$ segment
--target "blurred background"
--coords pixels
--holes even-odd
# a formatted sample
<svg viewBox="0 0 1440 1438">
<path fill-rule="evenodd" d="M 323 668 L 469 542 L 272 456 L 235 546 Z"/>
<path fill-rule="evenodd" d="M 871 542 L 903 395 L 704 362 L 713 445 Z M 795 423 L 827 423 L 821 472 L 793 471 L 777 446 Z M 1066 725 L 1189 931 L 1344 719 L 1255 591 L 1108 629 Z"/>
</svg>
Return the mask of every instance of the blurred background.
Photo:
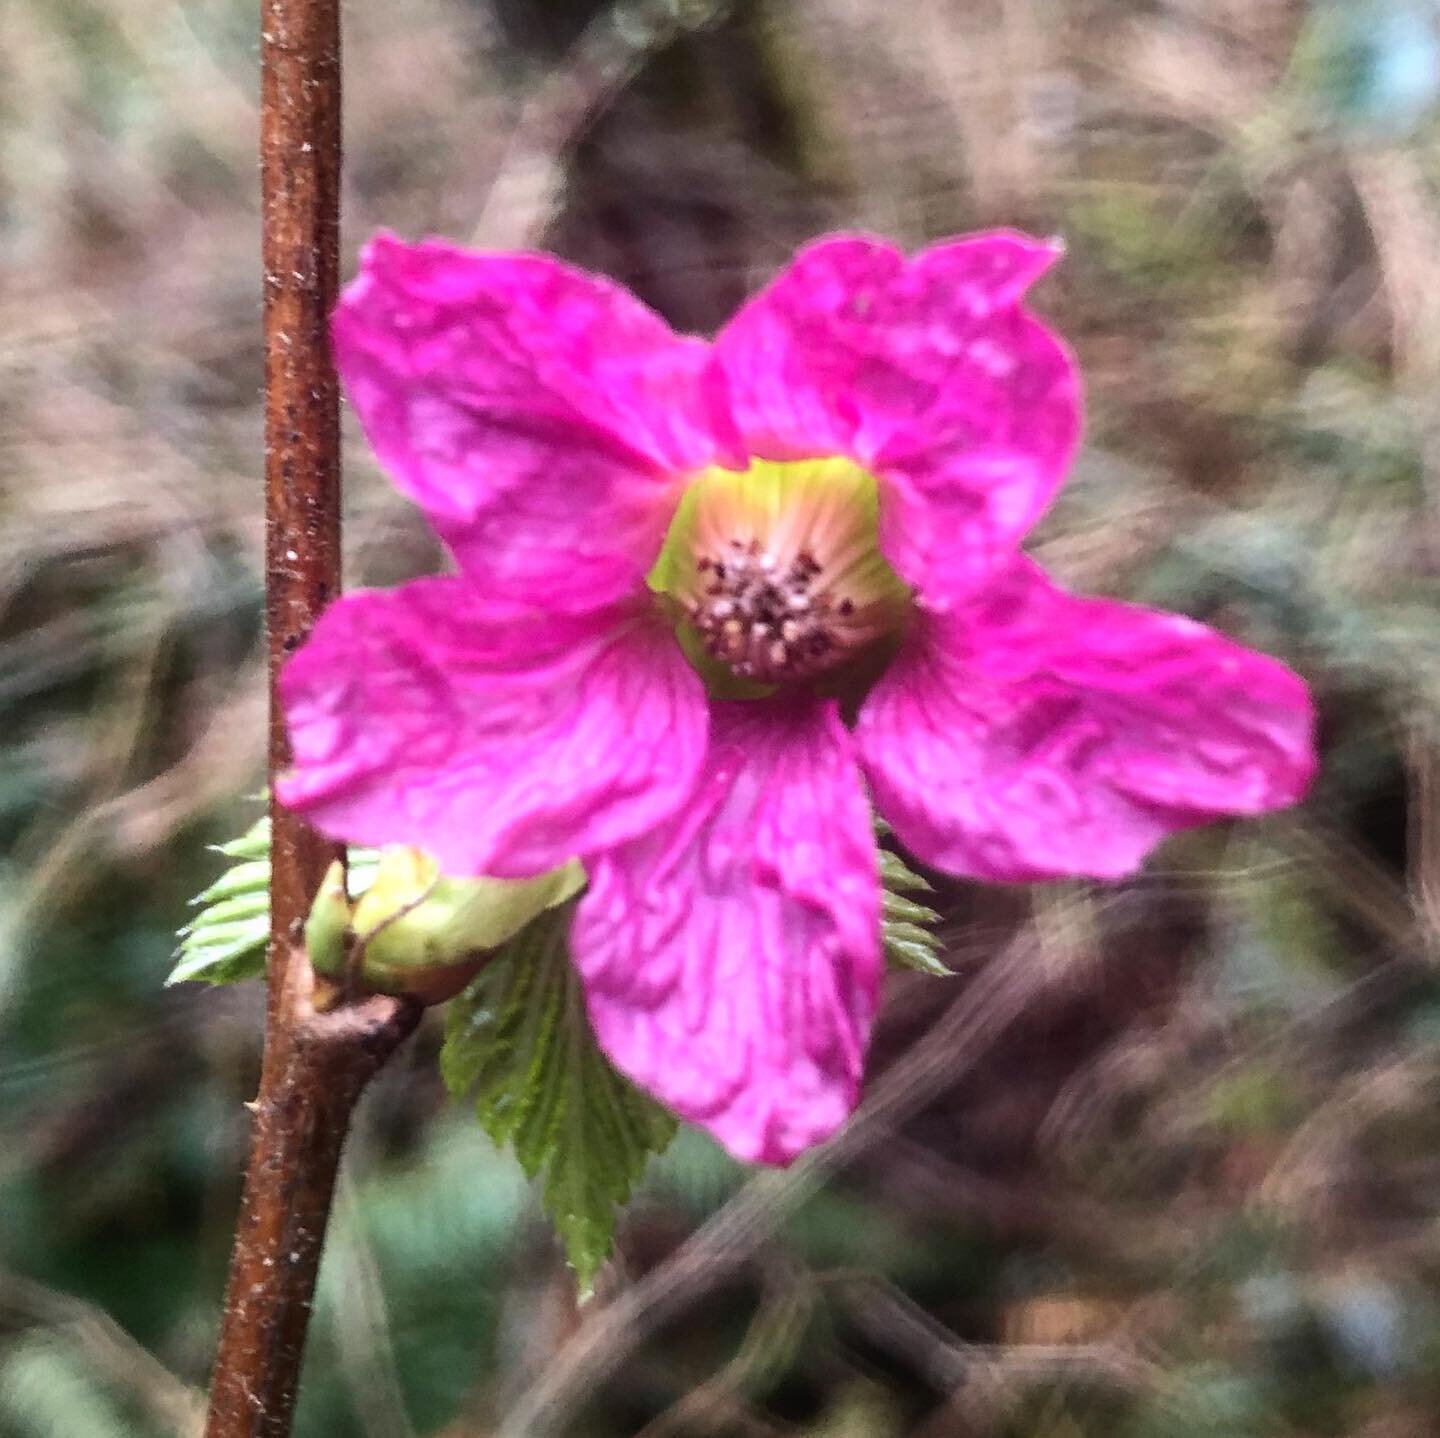
<svg viewBox="0 0 1440 1438">
<path fill-rule="evenodd" d="M 950 979 L 892 977 L 868 1090 L 876 1111 L 825 1168 L 752 1176 L 688 1133 L 653 1167 L 595 1303 L 577 1315 L 569 1276 L 517 1168 L 440 1089 L 431 1026 L 375 1085 L 357 1122 L 327 1253 L 297 1431 L 305 1438 L 480 1438 L 491 1433 L 799 1438 L 1434 1438 L 1440 1424 L 1440 21 L 1427 0 L 349 0 L 346 46 L 346 258 L 374 227 L 550 249 L 623 279 L 682 328 L 710 330 L 803 239 L 831 227 L 871 227 L 911 244 L 992 224 L 1063 234 L 1070 253 L 1034 298 L 1079 350 L 1091 403 L 1086 454 L 1034 547 L 1073 586 L 1181 609 L 1285 658 L 1313 682 L 1323 710 L 1323 778 L 1300 811 L 1174 840 L 1132 884 L 941 888 Z M 256 7 L 247 0 L 7 0 L 0 23 L 0 1434 L 15 1438 L 160 1438 L 197 1434 L 259 1057 L 259 987 L 162 989 L 186 903 L 219 869 L 207 846 L 248 826 L 263 777 Z M 352 428 L 347 449 L 347 578 L 392 583 L 438 562 L 416 515 L 387 489 Z"/>
</svg>

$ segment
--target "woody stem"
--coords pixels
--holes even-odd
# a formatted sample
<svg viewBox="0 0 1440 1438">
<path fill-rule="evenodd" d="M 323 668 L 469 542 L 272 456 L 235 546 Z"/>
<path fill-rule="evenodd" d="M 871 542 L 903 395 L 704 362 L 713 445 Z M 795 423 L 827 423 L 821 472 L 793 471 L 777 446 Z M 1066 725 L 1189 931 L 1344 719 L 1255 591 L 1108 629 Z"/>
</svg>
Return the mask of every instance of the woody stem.
<svg viewBox="0 0 1440 1438">
<path fill-rule="evenodd" d="M 355 1104 L 366 1083 L 417 1024 L 420 1010 L 414 1001 L 375 996 L 317 1010 L 314 974 L 301 942 L 304 921 L 328 865 L 343 854 L 271 800 L 271 927 L 265 1048 L 252 1138 L 213 1375 L 206 1438 L 286 1438 L 291 1428 L 306 1331 L 342 1143 Z M 290 758 L 277 692 L 278 673 L 340 586 L 340 490 L 338 390 L 326 330 L 337 286 L 340 147 L 340 0 L 262 0 L 261 132 L 265 357 L 266 605 L 270 684 L 269 773 L 272 781 Z"/>
</svg>

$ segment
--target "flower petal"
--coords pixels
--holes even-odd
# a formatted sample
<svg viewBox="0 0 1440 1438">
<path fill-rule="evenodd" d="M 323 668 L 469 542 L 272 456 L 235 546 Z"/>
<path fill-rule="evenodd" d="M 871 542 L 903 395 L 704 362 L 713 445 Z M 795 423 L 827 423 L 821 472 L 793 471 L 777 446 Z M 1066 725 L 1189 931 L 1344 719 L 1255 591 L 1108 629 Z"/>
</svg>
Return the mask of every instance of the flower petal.
<svg viewBox="0 0 1440 1438">
<path fill-rule="evenodd" d="M 777 459 L 838 455 L 853 459 L 886 482 L 881 536 L 889 560 L 936 606 L 955 603 L 1004 560 L 1049 504 L 1079 441 L 1081 396 L 1075 363 L 1056 337 L 1020 304 L 1026 288 L 1058 258 L 1059 246 L 1010 232 L 993 232 L 937 245 L 907 261 L 892 245 L 866 237 L 834 237 L 807 248 L 720 333 L 715 351 L 738 427 L 752 454 Z"/>
<path fill-rule="evenodd" d="M 660 318 L 618 285 L 539 255 L 473 253 L 435 240 L 412 245 L 381 234 L 362 253 L 359 275 L 343 294 L 332 324 L 337 364 L 368 439 L 397 486 L 424 508 L 461 565 L 499 596 L 565 610 L 599 607 L 639 587 L 659 547 L 684 475 L 715 461 L 719 454 L 705 396 L 706 344 L 676 336 Z"/>
<path fill-rule="evenodd" d="M 708 721 L 702 686 L 672 638 L 647 609 L 627 607 L 593 615 L 529 619 L 500 628 L 463 578 L 423 579 L 390 591 L 357 591 L 333 604 L 282 673 L 281 688 L 295 764 L 277 788 L 281 800 L 331 837 L 365 845 L 412 844 L 433 854 L 446 874 L 526 877 L 646 831 L 674 811 L 689 793 L 705 750 Z"/>
<path fill-rule="evenodd" d="M 706 1128 L 739 1159 L 782 1164 L 833 1133 L 855 1105 L 881 971 L 877 859 L 869 810 L 846 732 L 832 703 L 774 701 L 717 704 L 706 776 L 688 806 L 656 831 L 593 860 L 590 889 L 577 914 L 573 944 L 597 1038 L 618 1067 L 684 1117 Z"/>
<path fill-rule="evenodd" d="M 1314 772 L 1312 707 L 1305 683 L 1288 668 L 1185 617 L 1062 592 L 1035 564 L 1022 558 L 972 606 L 946 615 L 927 615 L 862 708 L 855 733 L 878 806 L 906 846 L 927 863 L 958 874 L 1006 881 L 1080 874 L 1113 879 L 1133 871 L 1165 834 L 1230 814 L 1251 814 L 1288 806 L 1304 793 Z"/>
</svg>

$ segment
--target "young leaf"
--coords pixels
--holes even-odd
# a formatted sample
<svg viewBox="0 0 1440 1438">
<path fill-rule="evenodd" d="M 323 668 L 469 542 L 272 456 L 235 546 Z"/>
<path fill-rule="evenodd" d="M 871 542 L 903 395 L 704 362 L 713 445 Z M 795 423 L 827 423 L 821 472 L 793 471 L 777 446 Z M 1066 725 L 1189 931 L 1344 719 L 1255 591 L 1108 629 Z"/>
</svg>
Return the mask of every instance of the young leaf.
<svg viewBox="0 0 1440 1438">
<path fill-rule="evenodd" d="M 922 876 L 916 873 L 893 851 L 882 847 L 880 851 L 880 869 L 882 885 L 888 891 L 900 893 L 913 892 L 930 892 L 933 888 Z"/>
<path fill-rule="evenodd" d="M 234 862 L 192 902 L 200 911 L 180 932 L 176 962 L 166 980 L 167 986 L 186 981 L 226 984 L 263 976 L 269 926 L 270 826 L 268 817 L 259 819 L 241 836 L 215 849 Z M 352 850 L 349 858 L 351 887 L 363 890 L 373 875 L 379 858 L 372 850 Z"/>
<path fill-rule="evenodd" d="M 440 1064 L 443 1078 L 454 1096 L 473 1098 L 481 1124 L 497 1144 L 511 1145 L 528 1177 L 541 1176 L 541 1199 L 555 1226 L 583 1296 L 589 1295 L 596 1272 L 611 1254 L 616 1208 L 626 1201 L 652 1155 L 665 1149 L 676 1131 L 676 1119 L 618 1073 L 600 1051 L 589 1026 L 579 981 L 565 944 L 573 905 L 567 904 L 541 915 L 497 954 L 449 1006 Z"/>
<path fill-rule="evenodd" d="M 893 936 L 887 931 L 885 935 L 884 950 L 888 966 L 893 970 L 908 970 L 922 972 L 935 977 L 952 977 L 954 972 L 944 964 L 939 955 L 939 944 L 934 935 L 924 930 L 922 938 Z"/>
<path fill-rule="evenodd" d="M 247 920 L 215 925 L 204 923 L 204 914 L 182 934 L 176 962 L 165 981 L 167 986 L 191 980 L 217 984 L 225 984 L 263 976 L 269 920 L 268 895 L 261 893 L 255 915 Z"/>
<path fill-rule="evenodd" d="M 267 815 L 258 820 L 242 835 L 226 844 L 215 846 L 215 851 L 232 858 L 251 860 L 263 859 L 268 867 L 270 842 L 270 822 Z"/>
<path fill-rule="evenodd" d="M 941 917 L 936 911 L 908 897 L 907 893 L 930 891 L 932 886 L 921 876 L 910 869 L 896 853 L 882 846 L 880 850 L 880 871 L 882 887 L 882 934 L 884 951 L 889 968 L 917 971 L 940 977 L 950 977 L 953 973 L 941 959 L 942 944 L 932 927 Z M 890 832 L 887 824 L 877 819 L 877 833 L 883 838 Z"/>
</svg>

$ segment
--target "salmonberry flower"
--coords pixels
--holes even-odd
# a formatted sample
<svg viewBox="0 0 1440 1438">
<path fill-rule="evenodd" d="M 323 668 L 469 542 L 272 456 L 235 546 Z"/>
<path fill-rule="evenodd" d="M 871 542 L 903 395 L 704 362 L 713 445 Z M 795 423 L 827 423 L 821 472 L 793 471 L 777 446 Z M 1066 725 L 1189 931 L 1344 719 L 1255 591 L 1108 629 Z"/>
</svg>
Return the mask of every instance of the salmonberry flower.
<svg viewBox="0 0 1440 1438">
<path fill-rule="evenodd" d="M 871 804 L 918 859 L 952 874 L 991 880 L 1126 876 L 1167 832 L 1291 804 L 1312 776 L 1311 709 L 1305 686 L 1289 669 L 1186 618 L 1065 592 L 1017 548 L 1060 486 L 1080 433 L 1079 381 L 1071 355 L 1021 301 L 1059 249 L 1012 232 L 942 242 L 911 259 L 876 238 L 837 236 L 812 244 L 710 342 L 680 336 L 621 287 L 541 255 L 471 253 L 444 243 L 374 239 L 334 318 L 335 353 L 348 393 L 381 463 L 448 544 L 459 573 L 341 598 L 285 670 L 282 690 L 296 757 L 281 798 L 337 840 L 422 846 L 452 875 L 533 876 L 579 856 L 590 876 L 570 937 L 597 1039 L 620 1070 L 744 1159 L 782 1164 L 837 1129 L 855 1104 L 881 975 L 880 891 Z"/>
</svg>

